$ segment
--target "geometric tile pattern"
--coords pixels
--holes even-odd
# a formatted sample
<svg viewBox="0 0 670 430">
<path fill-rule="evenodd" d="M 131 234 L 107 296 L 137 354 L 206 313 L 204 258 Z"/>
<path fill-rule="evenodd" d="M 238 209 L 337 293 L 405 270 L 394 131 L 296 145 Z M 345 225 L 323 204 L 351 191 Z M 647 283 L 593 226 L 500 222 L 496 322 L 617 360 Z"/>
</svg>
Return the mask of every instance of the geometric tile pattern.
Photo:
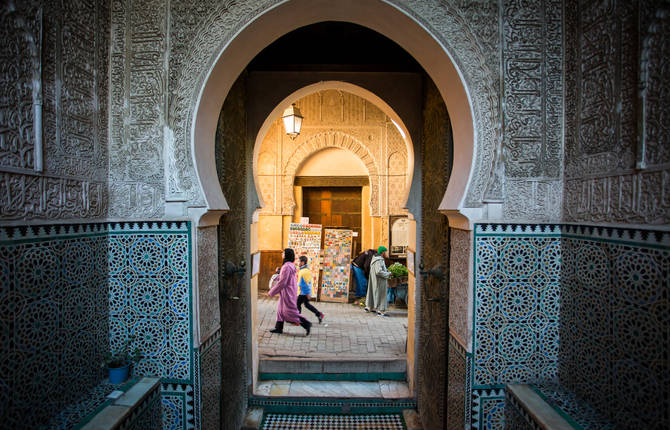
<svg viewBox="0 0 670 430">
<path fill-rule="evenodd" d="M 175 406 L 183 399 L 178 415 L 165 427 L 194 428 L 192 319 L 189 222 L 164 222 L 156 223 L 130 222 L 126 223 L 100 223 L 0 228 L 0 421 L 11 427 L 38 427 L 54 419 L 69 405 L 79 402 L 86 408 L 88 400 L 83 398 L 106 377 L 100 364 L 106 351 L 117 348 L 132 333 L 145 356 L 135 369 L 135 375 L 160 376 L 164 382 L 180 383 L 179 395 L 167 398 L 168 406 Z M 165 413 L 175 413 L 176 407 Z"/>
<path fill-rule="evenodd" d="M 541 430 L 542 428 L 535 420 L 533 415 L 529 413 L 511 392 L 507 391 L 506 393 L 505 410 L 505 424 L 506 428 L 517 430 Z"/>
<path fill-rule="evenodd" d="M 666 389 L 670 384 L 670 288 L 670 232 L 596 226 L 554 225 L 476 224 L 475 229 L 475 275 L 471 422 L 475 429 L 503 419 L 494 396 L 479 398 L 483 389 L 502 389 L 502 384 L 512 382 L 537 383 L 546 387 L 559 381 L 563 388 L 555 390 L 554 403 L 587 428 L 607 428 L 610 422 L 618 428 L 668 428 L 670 404 Z"/>
<path fill-rule="evenodd" d="M 560 385 L 555 383 L 542 383 L 531 385 L 531 388 L 537 393 L 551 406 L 558 411 L 571 422 L 584 429 L 589 429 L 610 430 L 616 428 L 608 420 L 594 409 L 586 402 L 579 398 L 572 392 Z"/>
<path fill-rule="evenodd" d="M 136 375 L 161 377 L 165 381 L 192 383 L 191 342 L 191 304 L 189 238 L 187 232 L 154 233 L 150 232 L 134 233 L 112 233 L 109 237 L 110 342 L 112 351 L 117 351 L 130 334 L 135 336 L 135 345 L 139 347 L 143 357 L 135 367 Z"/>
<path fill-rule="evenodd" d="M 79 226 L 58 227 L 0 228 L 0 422 L 9 428 L 35 428 L 45 425 L 69 404 L 76 402 L 104 378 L 104 370 L 99 366 L 107 348 L 108 324 L 106 274 L 106 238 L 99 224 L 86 228 Z"/>
<path fill-rule="evenodd" d="M 189 429 L 195 427 L 195 402 L 193 393 L 194 371 L 192 340 L 192 319 L 190 255 L 191 246 L 188 222 L 133 225 L 112 225 L 110 229 L 108 248 L 110 320 L 109 343 L 112 350 L 118 350 L 128 335 L 135 335 L 135 346 L 139 347 L 143 357 L 134 369 L 135 375 L 160 377 L 163 384 L 161 396 L 163 415 L 163 429 Z"/>
<path fill-rule="evenodd" d="M 357 428 L 390 430 L 395 429 L 401 430 L 406 428 L 401 414 L 355 415 L 309 415 L 279 414 L 271 413 L 264 416 L 261 428 L 269 430 L 280 429 L 284 430 L 295 429 L 341 430 Z"/>
<path fill-rule="evenodd" d="M 163 411 L 163 429 L 182 430 L 191 429 L 195 428 L 195 424 L 194 395 L 193 386 L 189 384 L 163 383 L 161 387 L 161 399 Z"/>
<path fill-rule="evenodd" d="M 649 244 L 649 232 L 645 242 L 609 240 L 580 231 L 563 238 L 563 256 L 559 367 L 560 382 L 593 407 L 619 428 L 670 428 L 668 386 L 670 386 L 670 284 L 670 248 L 668 241 Z"/>
<path fill-rule="evenodd" d="M 505 429 L 505 388 L 485 388 L 483 389 L 472 389 L 472 419 L 471 428 L 478 430 L 482 429 L 493 430 Z"/>
<path fill-rule="evenodd" d="M 162 430 L 162 410 L 160 390 L 158 388 L 143 400 L 141 405 L 140 405 L 131 412 L 130 416 L 126 417 L 119 427 L 119 430 Z"/>
<path fill-rule="evenodd" d="M 490 233 L 480 230 L 475 233 L 475 264 L 474 355 L 474 386 L 483 386 L 519 382 L 555 380 L 557 376 L 561 254 L 560 232 L 527 232 L 523 234 L 510 234 Z"/>
<path fill-rule="evenodd" d="M 104 380 L 82 396 L 81 398 L 71 404 L 66 406 L 63 410 L 59 411 L 57 416 L 50 421 L 48 425 L 49 428 L 64 429 L 72 428 L 78 424 L 102 405 L 107 402 L 106 396 L 115 390 L 127 391 L 134 383 L 134 381 L 129 381 L 122 384 L 109 384 L 107 377 Z"/>
</svg>

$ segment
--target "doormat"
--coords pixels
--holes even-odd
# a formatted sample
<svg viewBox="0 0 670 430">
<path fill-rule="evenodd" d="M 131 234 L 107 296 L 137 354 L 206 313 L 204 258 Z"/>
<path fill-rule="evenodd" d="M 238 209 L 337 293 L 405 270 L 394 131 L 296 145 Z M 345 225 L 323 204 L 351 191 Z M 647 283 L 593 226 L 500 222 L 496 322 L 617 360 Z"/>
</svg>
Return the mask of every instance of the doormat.
<svg viewBox="0 0 670 430">
<path fill-rule="evenodd" d="M 262 430 L 283 430 L 298 429 L 333 430 L 366 429 L 402 430 L 406 429 L 403 418 L 401 414 L 381 414 L 359 415 L 336 415 L 298 414 L 285 414 L 269 413 L 264 416 L 263 423 L 261 427 Z"/>
</svg>

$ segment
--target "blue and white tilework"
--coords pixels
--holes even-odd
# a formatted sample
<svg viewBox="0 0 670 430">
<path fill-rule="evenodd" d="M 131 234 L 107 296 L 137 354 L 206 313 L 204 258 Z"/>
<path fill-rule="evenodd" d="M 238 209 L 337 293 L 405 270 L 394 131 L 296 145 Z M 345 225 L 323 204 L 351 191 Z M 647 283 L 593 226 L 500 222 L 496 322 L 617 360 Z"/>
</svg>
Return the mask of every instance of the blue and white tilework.
<svg viewBox="0 0 670 430">
<path fill-rule="evenodd" d="M 537 228 L 502 228 L 485 225 L 477 227 L 475 238 L 475 281 L 474 340 L 474 386 L 491 386 L 515 382 L 527 382 L 539 380 L 554 380 L 557 375 L 558 339 L 560 296 L 560 269 L 561 255 L 560 230 L 554 226 L 545 226 L 544 230 Z"/>
<path fill-rule="evenodd" d="M 3 352 L 0 359 L 0 421 L 12 427 L 38 427 L 47 423 L 68 405 L 82 398 L 105 377 L 101 364 L 106 350 L 117 350 L 130 333 L 137 336 L 136 342 L 145 356 L 134 371 L 136 375 L 159 376 L 166 382 L 173 382 L 188 387 L 180 390 L 193 396 L 194 373 L 193 369 L 190 240 L 189 222 L 167 222 L 153 223 L 134 222 L 130 223 L 104 223 L 0 228 L 0 348 Z M 171 421 L 183 429 L 195 427 L 192 400 L 189 413 L 188 405 Z"/>
<path fill-rule="evenodd" d="M 104 224 L 33 227 L 0 227 L 0 352 L 0 422 L 9 428 L 37 428 L 45 425 L 67 406 L 83 397 L 105 377 L 101 365 L 108 343 L 108 311 L 106 250 L 107 238 Z"/>
<path fill-rule="evenodd" d="M 193 393 L 194 371 L 192 340 L 192 314 L 190 260 L 190 237 L 187 222 L 135 225 L 114 225 L 110 228 L 108 249 L 110 313 L 110 345 L 112 350 L 118 350 L 129 335 L 135 335 L 134 346 L 139 347 L 143 357 L 135 367 L 135 375 L 161 377 L 164 384 L 162 395 L 164 429 L 189 429 L 195 426 Z M 190 405 L 185 399 L 189 394 L 191 398 Z M 164 383 L 170 383 L 167 391 Z"/>
<path fill-rule="evenodd" d="M 472 389 L 472 429 L 500 430 L 505 428 L 504 418 L 505 418 L 505 388 L 482 388 L 482 389 Z"/>
<path fill-rule="evenodd" d="M 670 383 L 669 344 L 670 320 L 670 234 L 661 231 L 570 225 L 536 225 L 480 224 L 475 227 L 474 300 L 472 383 L 472 428 L 490 428 L 487 423 L 500 423 L 502 402 L 491 390 L 502 389 L 506 383 L 561 383 L 610 422 L 623 428 L 666 428 L 670 425 L 666 411 L 670 409 L 668 395 L 663 395 Z"/>
<path fill-rule="evenodd" d="M 667 394 L 670 381 L 670 234 L 650 231 L 569 226 L 564 231 L 563 246 L 562 292 L 559 363 L 560 382 L 593 407 L 617 428 L 665 429 L 670 427 L 670 400 Z"/>
</svg>

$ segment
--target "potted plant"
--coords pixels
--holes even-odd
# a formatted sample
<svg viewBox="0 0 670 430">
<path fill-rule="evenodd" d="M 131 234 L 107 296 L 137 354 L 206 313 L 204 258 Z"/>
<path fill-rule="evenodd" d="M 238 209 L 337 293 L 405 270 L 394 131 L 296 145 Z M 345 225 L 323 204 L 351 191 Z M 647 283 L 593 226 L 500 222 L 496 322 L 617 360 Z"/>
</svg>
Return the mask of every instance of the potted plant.
<svg viewBox="0 0 670 430">
<path fill-rule="evenodd" d="M 395 287 L 398 284 L 407 282 L 408 272 L 409 274 L 407 267 L 397 262 L 393 264 L 387 269 L 392 273 L 391 280 L 393 281 L 388 283 L 391 284 Z"/>
<path fill-rule="evenodd" d="M 134 348 L 131 352 L 131 345 L 134 340 L 135 336 L 130 335 L 124 343 L 120 351 L 116 353 L 108 352 L 105 357 L 102 366 L 108 368 L 109 372 L 109 381 L 113 384 L 118 384 L 123 382 L 128 378 L 130 371 L 130 367 L 138 362 L 142 357 L 139 347 Z"/>
</svg>

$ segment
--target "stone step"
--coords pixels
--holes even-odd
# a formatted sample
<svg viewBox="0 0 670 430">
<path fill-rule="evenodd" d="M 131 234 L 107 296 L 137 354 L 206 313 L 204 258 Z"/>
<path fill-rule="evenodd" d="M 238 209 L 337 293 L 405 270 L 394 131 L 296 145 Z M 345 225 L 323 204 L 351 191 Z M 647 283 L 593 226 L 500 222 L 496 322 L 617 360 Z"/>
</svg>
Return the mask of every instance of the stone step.
<svg viewBox="0 0 670 430">
<path fill-rule="evenodd" d="M 321 359 L 299 358 L 292 357 L 288 358 L 261 358 L 259 368 L 259 380 L 289 380 L 342 381 L 374 381 L 385 380 L 406 381 L 406 361 L 402 359 L 376 359 L 371 360 L 355 359 L 327 360 Z"/>
<path fill-rule="evenodd" d="M 359 399 L 405 399 L 410 398 L 408 384 L 403 381 L 382 380 L 374 382 L 360 381 L 321 381 L 299 380 L 271 380 L 258 383 L 254 394 L 258 396 L 275 397 L 310 398 L 336 398 Z"/>
</svg>

